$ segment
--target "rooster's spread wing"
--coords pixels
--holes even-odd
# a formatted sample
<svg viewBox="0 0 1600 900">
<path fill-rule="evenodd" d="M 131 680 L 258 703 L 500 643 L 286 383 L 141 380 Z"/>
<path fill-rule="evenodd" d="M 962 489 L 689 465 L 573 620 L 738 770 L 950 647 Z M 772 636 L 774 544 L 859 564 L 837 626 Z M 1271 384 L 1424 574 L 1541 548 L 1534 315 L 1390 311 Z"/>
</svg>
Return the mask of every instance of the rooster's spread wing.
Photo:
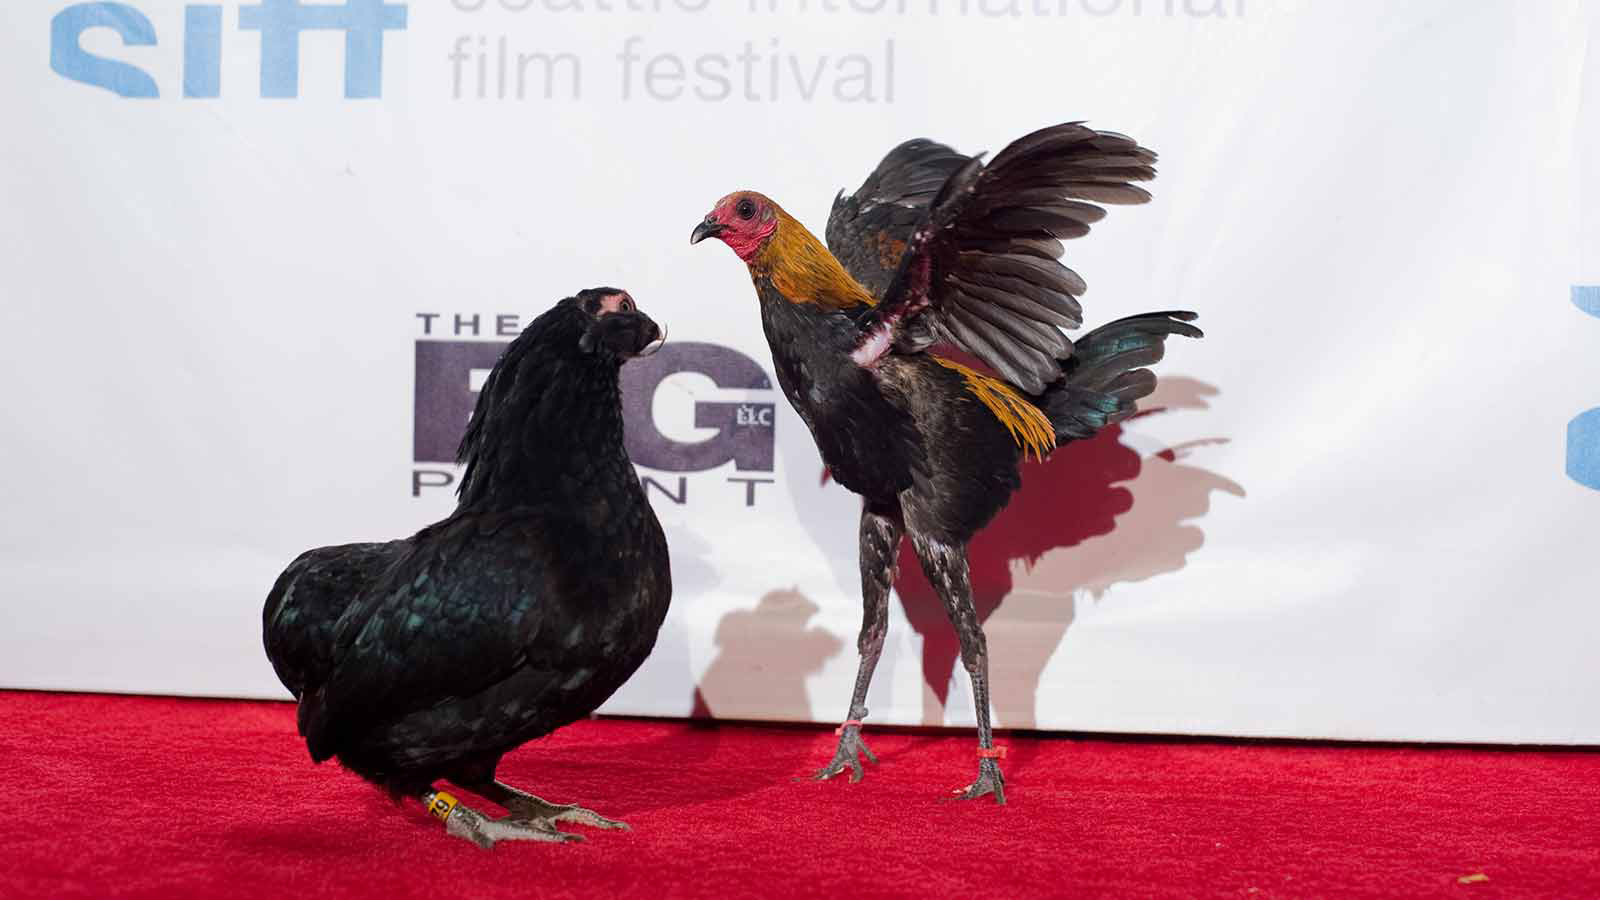
<svg viewBox="0 0 1600 900">
<path fill-rule="evenodd" d="M 1083 236 L 1105 213 L 1099 204 L 1146 203 L 1150 194 L 1130 182 L 1153 179 L 1155 154 L 1125 136 L 1070 123 L 1039 130 L 1010 144 L 985 167 L 977 157 L 956 162 L 905 241 L 905 247 L 879 305 L 861 320 L 863 335 L 853 359 L 868 366 L 890 349 L 915 350 L 944 339 L 972 353 L 1017 387 L 1036 394 L 1063 375 L 1059 361 L 1071 356 L 1072 344 L 1059 329 L 1081 326 L 1080 296 L 1087 287 L 1079 275 L 1059 262 L 1063 240 Z M 876 183 L 905 184 L 898 192 L 912 203 L 920 202 L 939 168 L 962 159 L 947 148 L 924 142 L 920 153 L 906 151 L 913 142 L 895 149 L 863 187 Z M 879 213 L 878 238 L 856 238 L 852 261 L 834 251 L 860 281 L 867 266 L 860 258 L 910 214 L 910 208 Z M 850 227 L 867 236 L 874 232 L 859 226 L 865 214 L 839 222 L 840 241 Z M 927 154 L 934 165 L 890 165 L 898 153 L 915 160 Z M 839 202 L 828 228 L 830 246 L 834 244 Z M 896 180 L 886 176 L 914 172 Z M 932 157 L 934 146 L 945 153 Z"/>
<path fill-rule="evenodd" d="M 970 158 L 942 144 L 925 139 L 913 139 L 893 148 L 852 195 L 839 194 L 835 199 L 826 226 L 826 246 L 852 276 L 881 301 L 897 270 L 914 231 L 927 218 L 928 210 L 945 181 Z"/>
</svg>

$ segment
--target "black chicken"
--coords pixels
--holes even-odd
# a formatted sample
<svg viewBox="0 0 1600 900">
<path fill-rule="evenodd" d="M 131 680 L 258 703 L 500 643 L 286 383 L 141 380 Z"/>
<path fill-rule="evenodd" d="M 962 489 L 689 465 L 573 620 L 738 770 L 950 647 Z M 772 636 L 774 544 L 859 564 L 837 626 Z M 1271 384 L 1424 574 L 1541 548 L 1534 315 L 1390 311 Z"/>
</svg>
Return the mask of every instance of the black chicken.
<svg viewBox="0 0 1600 900">
<path fill-rule="evenodd" d="M 417 797 L 444 822 L 448 832 L 488 848 L 501 839 L 563 841 L 580 839 L 555 827 L 562 820 L 611 829 L 624 825 L 577 806 L 552 804 L 495 780 L 502 754 L 591 713 L 631 676 L 652 650 L 672 594 L 666 541 L 624 448 L 619 367 L 657 340 L 661 332 L 624 291 L 596 287 L 567 298 L 532 322 L 504 353 L 484 383 L 458 455 L 465 467 L 454 514 L 405 540 L 318 548 L 301 555 L 280 575 L 265 604 L 263 641 L 275 671 L 299 701 L 299 727 L 314 761 L 333 758 L 396 797 Z M 504 819 L 490 819 L 434 786 L 444 779 L 508 809 Z"/>
<path fill-rule="evenodd" d="M 892 150 L 853 196 L 836 198 L 827 226 L 827 247 L 771 200 L 750 190 L 726 195 L 694 229 L 690 243 L 716 236 L 749 266 L 780 385 L 811 432 L 834 479 L 864 498 L 859 535 L 865 616 L 859 638 L 860 668 L 835 756 L 817 775 L 828 778 L 850 768 L 853 781 L 861 778 L 860 753 L 874 759 L 860 737 L 865 698 L 885 637 L 888 597 L 902 535 L 907 535 L 959 638 L 963 663 L 972 681 L 980 741 L 978 777 L 963 795 L 1005 797 L 991 729 L 986 639 L 969 588 L 967 542 L 1000 511 L 1020 484 L 1018 463 L 1129 417 L 1156 384 L 1147 366 L 1161 359 L 1168 335 L 1200 336 L 1191 312 L 1156 312 L 1120 319 L 1071 341 L 1059 329 L 1080 327 L 1083 279 L 1059 263 L 1063 239 L 1083 236 L 1105 211 L 1092 203 L 1140 203 L 1150 196 L 1131 182 L 1153 178 L 1155 154 L 1124 136 L 1069 123 L 1039 130 L 1006 146 L 987 166 L 938 143 L 914 139 Z M 926 351 L 942 342 L 968 350 L 1002 377 L 997 379 Z"/>
</svg>

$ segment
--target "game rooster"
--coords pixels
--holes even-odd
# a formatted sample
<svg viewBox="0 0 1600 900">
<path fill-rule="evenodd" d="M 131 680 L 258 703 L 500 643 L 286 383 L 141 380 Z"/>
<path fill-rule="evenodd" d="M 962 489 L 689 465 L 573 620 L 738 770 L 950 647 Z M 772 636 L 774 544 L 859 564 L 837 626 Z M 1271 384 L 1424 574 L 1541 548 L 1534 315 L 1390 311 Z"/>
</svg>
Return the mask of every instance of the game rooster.
<svg viewBox="0 0 1600 900">
<path fill-rule="evenodd" d="M 861 753 L 876 761 L 860 737 L 868 688 L 885 639 L 888 600 L 900 541 L 905 534 L 955 628 L 973 688 L 979 735 L 978 776 L 963 795 L 1004 801 L 1004 784 L 991 727 L 986 642 L 968 586 L 967 542 L 1001 510 L 1020 483 L 1018 463 L 1125 419 L 1156 384 L 1147 366 L 1161 360 L 1168 335 L 1201 336 L 1193 312 L 1157 312 L 1123 318 L 1072 341 L 1059 329 L 1080 327 L 1084 280 L 1060 263 L 1062 240 L 1082 236 L 1105 214 L 1099 204 L 1133 204 L 1150 199 L 1134 182 L 1153 178 L 1155 155 L 1127 137 L 1071 123 L 1043 129 L 1011 143 L 987 165 L 928 140 L 910 140 L 891 151 L 852 196 L 835 198 L 823 243 L 773 201 L 751 190 L 728 194 L 694 228 L 690 242 L 720 238 L 749 266 L 779 383 L 810 430 L 832 477 L 863 498 L 859 537 L 864 616 L 858 642 L 860 666 L 836 753 L 816 777 L 827 778 L 851 768 L 853 781 L 862 778 Z M 943 342 L 969 351 L 1000 377 L 984 374 L 928 351 Z"/>
<path fill-rule="evenodd" d="M 455 834 L 487 848 L 499 840 L 568 841 L 580 836 L 556 829 L 559 821 L 609 828 L 626 826 L 580 807 L 552 804 L 495 780 L 502 754 L 591 713 L 631 676 L 652 650 L 672 594 L 666 541 L 623 445 L 619 367 L 659 339 L 659 328 L 620 290 L 596 287 L 564 300 L 532 322 L 502 355 L 482 387 L 458 455 L 465 466 L 455 513 L 405 540 L 319 548 L 303 554 L 277 579 L 264 608 L 264 644 L 278 676 L 299 701 L 299 726 L 315 762 L 332 758 L 397 797 L 418 797 Z M 492 820 L 436 786 L 443 779 L 507 808 L 509 816 Z"/>
</svg>

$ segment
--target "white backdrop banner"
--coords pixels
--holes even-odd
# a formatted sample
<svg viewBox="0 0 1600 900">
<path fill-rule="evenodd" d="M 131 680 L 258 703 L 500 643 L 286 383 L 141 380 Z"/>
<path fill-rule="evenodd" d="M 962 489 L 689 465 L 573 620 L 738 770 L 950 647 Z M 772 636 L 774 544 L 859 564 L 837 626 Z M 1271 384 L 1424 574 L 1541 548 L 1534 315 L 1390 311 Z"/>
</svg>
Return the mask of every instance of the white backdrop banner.
<svg viewBox="0 0 1600 900">
<path fill-rule="evenodd" d="M 688 246 L 690 227 L 727 191 L 761 189 L 820 233 L 836 190 L 854 187 L 893 144 L 921 135 L 976 153 L 1064 119 L 1124 132 L 1162 153 L 1152 204 L 1116 210 L 1066 257 L 1089 280 L 1088 324 L 1152 309 L 1195 308 L 1208 337 L 1171 346 L 1153 411 L 1024 469 L 1025 490 L 972 548 L 974 591 L 989 634 L 1000 726 L 1137 732 L 1510 742 L 1600 743 L 1600 3 L 1163 0 L 213 0 L 209 2 L 21 0 L 0 6 L 0 89 L 8 121 L 0 183 L 4 411 L 0 686 L 282 698 L 260 646 L 260 607 L 277 572 L 309 546 L 402 537 L 453 509 L 454 449 L 479 384 L 504 342 L 557 299 L 596 283 L 627 287 L 674 338 L 663 354 L 627 367 L 630 444 L 672 546 L 675 602 L 655 654 L 606 712 L 835 721 L 844 714 L 857 660 L 856 498 L 827 481 L 808 433 L 778 391 L 744 267 L 720 245 Z M 868 704 L 878 722 L 970 724 L 974 713 L 953 635 L 927 584 L 909 563 L 891 607 L 890 637 Z"/>
</svg>

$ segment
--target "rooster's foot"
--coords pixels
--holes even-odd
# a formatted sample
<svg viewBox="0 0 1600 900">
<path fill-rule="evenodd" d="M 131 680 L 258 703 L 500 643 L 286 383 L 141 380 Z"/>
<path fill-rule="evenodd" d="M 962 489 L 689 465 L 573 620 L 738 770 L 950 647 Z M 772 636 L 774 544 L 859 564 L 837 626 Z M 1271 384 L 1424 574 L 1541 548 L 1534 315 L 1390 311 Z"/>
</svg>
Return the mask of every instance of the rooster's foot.
<svg viewBox="0 0 1600 900">
<path fill-rule="evenodd" d="M 992 794 L 996 803 L 1001 805 L 1005 804 L 1004 787 L 1004 779 L 995 758 L 982 758 L 980 762 L 978 779 L 965 789 L 957 789 L 956 793 L 960 799 L 973 799 Z"/>
<path fill-rule="evenodd" d="M 813 778 L 817 780 L 825 780 L 841 773 L 848 767 L 853 771 L 849 780 L 853 783 L 863 780 L 864 771 L 860 759 L 862 754 L 871 762 L 876 764 L 878 760 L 862 739 L 860 733 L 861 727 L 859 723 L 850 723 L 841 727 L 839 741 L 835 755 L 828 765 L 817 771 Z"/>
</svg>

